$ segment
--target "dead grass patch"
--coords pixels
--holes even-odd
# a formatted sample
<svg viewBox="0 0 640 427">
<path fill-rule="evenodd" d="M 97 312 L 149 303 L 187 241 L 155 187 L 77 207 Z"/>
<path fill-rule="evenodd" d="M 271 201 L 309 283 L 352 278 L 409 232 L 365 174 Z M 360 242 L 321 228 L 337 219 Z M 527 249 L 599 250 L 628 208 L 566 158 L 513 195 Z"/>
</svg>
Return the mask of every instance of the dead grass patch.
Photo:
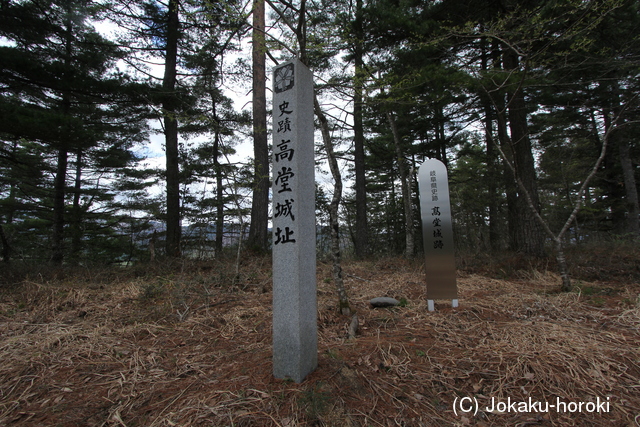
<svg viewBox="0 0 640 427">
<path fill-rule="evenodd" d="M 534 272 L 511 281 L 466 274 L 459 275 L 460 307 L 454 310 L 445 302 L 437 302 L 437 312 L 427 312 L 421 263 L 392 259 L 346 263 L 344 271 L 350 299 L 360 318 L 360 330 L 356 340 L 347 339 L 349 320 L 338 315 L 329 264 L 318 264 L 319 367 L 301 385 L 271 377 L 271 303 L 269 262 L 263 258 L 244 262 L 239 282 L 227 283 L 231 266 L 217 265 L 213 268 L 183 269 L 177 273 L 78 283 L 68 279 L 46 283 L 27 281 L 0 294 L 0 425 L 15 426 L 372 426 L 511 426 L 515 425 L 596 426 L 635 426 L 640 422 L 640 286 L 636 283 L 581 282 L 573 293 L 556 293 L 559 280 L 554 274 Z M 610 400 L 610 413 L 525 412 L 492 413 L 486 410 L 491 400 L 587 402 L 598 398 Z M 406 307 L 371 310 L 367 301 L 376 295 L 406 299 Z M 476 414 L 454 414 L 453 401 L 465 397 L 477 398 L 481 408 Z M 614 290 L 596 295 L 604 301 L 598 305 L 583 291 L 588 287 Z"/>
</svg>

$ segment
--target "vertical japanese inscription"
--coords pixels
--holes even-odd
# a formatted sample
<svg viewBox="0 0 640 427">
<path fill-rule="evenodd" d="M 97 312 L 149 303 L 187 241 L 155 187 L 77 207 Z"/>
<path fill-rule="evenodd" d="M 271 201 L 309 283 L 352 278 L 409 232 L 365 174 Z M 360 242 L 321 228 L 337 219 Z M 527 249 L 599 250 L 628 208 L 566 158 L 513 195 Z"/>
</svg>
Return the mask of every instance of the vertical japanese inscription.
<svg viewBox="0 0 640 427">
<path fill-rule="evenodd" d="M 457 289 L 453 240 L 452 219 L 450 205 L 447 172 L 445 165 L 437 159 L 428 159 L 419 168 L 419 181 L 421 213 L 423 230 L 423 241 L 425 256 L 425 268 L 427 287 L 427 298 L 431 300 L 438 299 L 457 299 Z"/>
<path fill-rule="evenodd" d="M 431 206 L 431 216 L 435 218 L 430 222 L 433 227 L 433 249 L 443 249 L 444 247 L 442 228 L 442 219 L 440 218 L 441 214 L 439 205 Z M 429 180 L 431 191 L 431 202 L 438 202 L 437 173 L 435 170 L 430 170 L 429 175 Z"/>
<path fill-rule="evenodd" d="M 292 132 L 290 116 L 294 114 L 293 108 L 287 100 L 278 100 L 278 105 L 279 114 L 275 120 L 277 127 L 275 131 L 274 164 L 279 165 L 275 170 L 277 174 L 274 180 L 274 184 L 277 194 L 293 191 L 292 187 L 296 174 L 292 169 L 295 151 L 292 147 L 296 145 L 295 137 L 290 135 L 288 139 L 284 139 L 284 134 Z M 278 226 L 274 226 L 274 245 L 290 243 L 296 243 L 295 234 L 293 223 L 295 219 L 293 213 L 295 199 L 286 199 L 283 203 L 274 197 L 274 219 L 279 217 Z M 278 94 L 294 88 L 294 64 L 288 64 L 276 70 L 274 86 Z M 286 206 L 290 215 L 282 215 L 282 206 Z"/>
<path fill-rule="evenodd" d="M 296 59 L 280 66 L 274 70 L 273 126 L 273 174 L 272 185 L 273 207 L 273 373 L 276 378 L 290 378 L 299 383 L 317 366 L 317 346 L 315 262 L 315 197 L 313 123 L 313 84 L 310 71 Z"/>
<path fill-rule="evenodd" d="M 291 116 L 295 113 L 289 101 L 282 96 L 278 96 L 276 116 L 273 121 L 276 123 L 274 141 L 274 165 L 278 164 L 276 171 L 277 175 L 274 180 L 275 192 L 279 193 L 292 192 L 293 180 L 295 176 L 291 166 L 295 152 L 295 142 L 289 134 L 289 139 L 285 139 L 285 133 L 292 133 L 291 123 Z M 293 214 L 293 207 L 294 199 L 287 199 L 283 202 L 274 200 L 274 218 L 280 218 L 278 225 L 284 224 L 283 228 L 274 226 L 274 245 L 289 243 L 295 243 L 293 222 L 295 218 Z M 295 66 L 292 62 L 274 70 L 274 90 L 275 94 L 281 94 L 294 88 L 295 78 Z M 284 214 L 285 206 L 289 215 Z M 291 224 L 283 223 L 288 219 Z"/>
</svg>

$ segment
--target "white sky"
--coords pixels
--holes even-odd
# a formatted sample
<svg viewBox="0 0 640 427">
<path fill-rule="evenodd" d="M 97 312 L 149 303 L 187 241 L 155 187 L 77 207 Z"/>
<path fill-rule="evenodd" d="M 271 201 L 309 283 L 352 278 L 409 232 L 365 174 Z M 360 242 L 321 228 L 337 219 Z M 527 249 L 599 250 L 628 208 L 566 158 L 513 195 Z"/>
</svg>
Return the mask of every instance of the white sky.
<svg viewBox="0 0 640 427">
<path fill-rule="evenodd" d="M 150 167 L 165 168 L 164 136 L 161 131 L 161 124 L 159 120 L 154 120 L 149 124 L 155 129 L 160 130 L 151 134 L 148 143 L 135 151 L 147 158 L 144 162 Z M 252 96 L 251 91 L 251 75 L 247 75 L 245 83 L 235 86 L 227 85 L 224 91 L 225 95 L 230 98 L 236 111 L 251 111 Z M 237 134 L 239 142 L 235 147 L 236 154 L 228 157 L 231 163 L 246 163 L 253 158 L 253 142 L 250 136 Z M 251 63 L 251 42 L 250 37 L 245 37 L 240 44 L 240 51 L 231 55 L 225 55 L 225 65 L 231 65 L 240 57 Z M 316 173 L 316 180 L 330 195 L 333 190 L 333 180 L 328 168 L 328 163 L 324 162 L 320 168 L 324 173 Z M 93 24 L 99 32 L 109 39 L 115 39 L 117 28 L 111 23 L 103 22 Z M 271 82 L 272 71 L 275 65 L 267 56 L 267 104 L 269 109 L 272 101 Z M 151 67 L 151 74 L 158 79 L 162 79 L 164 72 L 164 65 L 160 58 L 157 65 Z M 316 144 L 322 144 L 321 136 L 318 132 L 315 136 Z M 154 194 L 159 194 L 165 190 L 161 187 L 150 191 Z M 341 161 L 341 166 L 343 178 L 346 171 L 346 163 Z M 350 121 L 350 117 L 346 117 L 341 113 L 335 111 L 334 113 L 342 116 L 341 119 Z M 122 62 L 119 66 L 123 71 L 128 67 Z M 349 188 L 350 182 L 344 182 L 345 190 Z M 197 143 L 199 139 L 192 139 L 190 143 Z M 336 99 L 329 102 L 342 103 Z"/>
</svg>

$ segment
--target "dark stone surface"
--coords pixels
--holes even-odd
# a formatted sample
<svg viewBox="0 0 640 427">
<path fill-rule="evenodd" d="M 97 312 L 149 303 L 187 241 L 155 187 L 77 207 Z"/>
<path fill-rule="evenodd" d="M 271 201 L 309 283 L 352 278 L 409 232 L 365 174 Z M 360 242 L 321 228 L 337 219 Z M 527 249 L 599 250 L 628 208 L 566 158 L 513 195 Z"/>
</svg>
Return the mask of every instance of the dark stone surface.
<svg viewBox="0 0 640 427">
<path fill-rule="evenodd" d="M 393 298 L 387 297 L 378 297 L 370 300 L 370 303 L 372 307 L 388 307 L 397 306 L 401 303 L 399 301 Z"/>
</svg>

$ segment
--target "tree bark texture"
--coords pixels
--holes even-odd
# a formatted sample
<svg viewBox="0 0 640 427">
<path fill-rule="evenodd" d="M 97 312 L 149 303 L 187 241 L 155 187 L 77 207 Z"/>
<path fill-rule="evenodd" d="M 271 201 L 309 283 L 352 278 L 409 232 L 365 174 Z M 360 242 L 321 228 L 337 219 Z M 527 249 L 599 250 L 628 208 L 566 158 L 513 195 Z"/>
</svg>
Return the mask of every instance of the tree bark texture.
<svg viewBox="0 0 640 427">
<path fill-rule="evenodd" d="M 54 180 L 53 218 L 52 251 L 52 255 L 51 259 L 52 263 L 58 265 L 62 264 L 64 257 L 64 238 L 65 212 L 66 176 L 68 164 L 68 153 L 65 147 L 58 149 L 56 174 Z"/>
<path fill-rule="evenodd" d="M 268 244 L 268 211 L 270 182 L 269 177 L 269 164 L 266 103 L 266 75 L 265 54 L 266 50 L 264 33 L 265 25 L 265 5 L 264 0 L 254 0 L 253 7 L 253 43 L 252 52 L 253 74 L 253 89 L 252 93 L 253 119 L 254 163 L 254 183 L 249 234 L 249 246 L 260 251 L 266 251 Z"/>
<path fill-rule="evenodd" d="M 342 180 L 337 160 L 333 149 L 328 122 L 324 114 L 321 109 L 316 97 L 314 95 L 314 109 L 320 123 L 321 130 L 324 146 L 328 156 L 329 165 L 332 176 L 334 180 L 334 192 L 329 206 L 330 216 L 331 242 L 331 249 L 333 261 L 333 278 L 338 297 L 338 307 L 341 314 L 346 315 L 351 315 L 351 309 L 346 292 L 342 275 L 339 224 L 338 212 L 342 194 Z"/>
<path fill-rule="evenodd" d="M 181 253 L 180 245 L 181 239 L 181 229 L 179 159 L 178 134 L 178 123 L 177 119 L 178 103 L 177 96 L 175 92 L 176 85 L 179 30 L 179 0 L 170 0 L 167 18 L 166 49 L 165 66 L 163 81 L 163 99 L 166 163 L 166 255 L 170 257 L 180 257 Z"/>
<path fill-rule="evenodd" d="M 635 179 L 633 163 L 631 157 L 629 144 L 625 141 L 620 141 L 618 147 L 623 176 L 626 195 L 627 219 L 627 233 L 634 239 L 640 239 L 640 208 L 637 184 Z"/>
<path fill-rule="evenodd" d="M 222 168 L 218 158 L 220 150 L 219 145 L 219 138 L 220 140 L 219 132 L 216 130 L 214 145 L 214 162 L 216 185 L 216 229 L 215 252 L 216 256 L 220 256 L 222 254 L 223 246 L 224 220 L 224 204 L 223 179 Z"/>
<path fill-rule="evenodd" d="M 410 258 L 414 257 L 415 241 L 415 231 L 413 225 L 413 208 L 411 196 L 411 176 L 407 168 L 401 145 L 401 141 L 393 113 L 387 112 L 387 118 L 392 131 L 397 162 L 401 180 L 401 184 L 405 221 L 405 257 Z"/>
<path fill-rule="evenodd" d="M 619 235 L 624 234 L 626 230 L 625 217 L 626 206 L 625 205 L 625 188 L 620 184 L 621 180 L 621 172 L 620 168 L 621 164 L 616 148 L 622 144 L 621 138 L 622 134 L 619 130 L 614 130 L 613 119 L 614 113 L 606 109 L 603 114 L 605 127 L 605 132 L 610 133 L 609 142 L 613 149 L 607 151 L 603 164 L 604 168 L 603 179 L 606 195 L 606 200 L 610 210 L 609 222 L 611 231 L 615 234 Z M 597 139 L 602 144 L 604 141 Z"/>
<path fill-rule="evenodd" d="M 80 197 L 82 189 L 82 149 L 78 149 L 76 156 L 75 181 L 73 192 L 72 221 L 72 231 L 71 256 L 75 263 L 81 250 L 83 230 L 82 229 L 82 211 L 80 203 Z"/>
<path fill-rule="evenodd" d="M 633 240 L 640 237 L 640 225 L 639 221 L 640 209 L 633 163 L 631 157 L 629 140 L 635 136 L 619 126 L 618 123 L 624 123 L 623 113 L 625 109 L 620 100 L 620 86 L 617 81 L 609 83 L 609 90 L 611 94 L 611 112 L 605 111 L 605 124 L 607 129 L 612 129 L 609 134 L 610 142 L 617 151 L 611 149 L 607 166 L 609 178 L 608 183 L 612 193 L 612 213 L 615 231 L 621 234 L 630 236 Z M 618 175 L 622 175 L 622 180 L 624 184 L 624 191 L 620 188 Z M 619 164 L 613 159 L 617 153 Z"/>
<path fill-rule="evenodd" d="M 68 164 L 68 154 L 69 140 L 59 141 L 60 145 L 58 149 L 56 172 L 54 179 L 53 212 L 52 253 L 51 260 L 53 264 L 61 265 L 64 258 L 64 237 L 65 215 L 66 179 Z M 64 116 L 68 116 L 71 111 L 71 102 L 69 88 L 71 84 L 70 79 L 72 78 L 71 61 L 73 37 L 73 25 L 70 12 L 65 23 L 65 70 L 63 74 L 62 107 L 62 112 Z M 69 133 L 68 137 L 71 138 L 70 128 L 60 134 Z"/>
<path fill-rule="evenodd" d="M 562 291 L 568 291 L 572 288 L 568 269 L 564 253 L 563 238 L 570 226 L 575 220 L 582 205 L 583 198 L 590 182 L 594 177 L 600 168 L 604 161 L 608 150 L 607 149 L 613 128 L 608 127 L 602 139 L 602 143 L 599 157 L 588 175 L 583 182 L 578 192 L 572 211 L 560 232 L 556 234 L 551 230 L 547 222 L 542 217 L 525 185 L 516 172 L 516 167 L 514 162 L 510 160 L 505 152 L 500 145 L 496 146 L 505 163 L 512 172 L 518 187 L 521 193 L 524 197 L 529 207 L 530 211 L 544 232 L 554 241 L 556 248 L 556 256 L 559 266 L 562 282 Z"/>
<path fill-rule="evenodd" d="M 508 162 L 513 163 L 513 157 L 512 146 L 507 131 L 507 121 L 505 115 L 505 109 L 503 99 L 500 95 L 493 99 L 496 106 L 497 131 L 499 146 L 494 145 L 499 151 L 502 150 L 505 156 L 502 164 L 504 184 L 506 194 L 507 206 L 508 240 L 508 245 L 511 250 L 516 250 L 517 246 L 517 231 L 518 221 L 517 198 L 517 186 L 512 173 L 508 166 Z"/>
<path fill-rule="evenodd" d="M 354 104 L 353 108 L 354 120 L 354 157 L 355 179 L 356 219 L 355 220 L 355 242 L 354 242 L 356 257 L 363 258 L 369 254 L 369 244 L 366 189 L 365 166 L 364 140 L 363 119 L 362 109 L 363 105 L 363 78 L 364 74 L 363 69 L 363 45 L 362 10 L 362 0 L 357 0 L 356 3 L 354 56 L 355 65 L 354 86 Z"/>
<path fill-rule="evenodd" d="M 487 168 L 486 179 L 488 183 L 489 225 L 489 249 L 494 253 L 498 251 L 500 247 L 500 237 L 498 219 L 499 210 L 497 192 L 497 182 L 500 175 L 495 151 L 494 125 L 495 109 L 488 91 L 485 91 L 481 96 L 482 107 L 484 111 L 484 121 L 487 163 Z M 486 39 L 484 37 L 481 41 L 481 68 L 484 72 L 489 70 L 489 52 Z"/>
<path fill-rule="evenodd" d="M 2 250 L 0 253 L 1 257 L 2 255 L 3 262 L 8 263 L 9 263 L 11 255 L 12 250 L 7 238 L 4 232 L 4 227 L 3 229 L 1 222 L 0 224 L 0 243 L 2 243 Z"/>
<path fill-rule="evenodd" d="M 527 121 L 527 112 L 523 88 L 519 85 L 508 90 L 508 114 L 514 163 L 517 176 L 522 181 L 534 204 L 536 211 L 540 212 L 540 204 L 537 186 L 535 167 Z M 544 233 L 529 207 L 524 195 L 519 193 L 517 203 L 518 212 L 516 234 L 516 250 L 530 255 L 539 256 L 544 255 Z M 520 68 L 517 54 L 509 48 L 504 55 L 504 65 L 506 70 L 516 70 Z"/>
<path fill-rule="evenodd" d="M 487 167 L 486 179 L 488 183 L 489 225 L 489 247 L 492 252 L 496 252 L 500 249 L 499 213 L 497 185 L 499 175 L 498 164 L 495 153 L 495 140 L 493 134 L 493 121 L 491 117 L 492 111 L 490 105 L 485 105 L 485 131 L 486 145 Z"/>
</svg>

